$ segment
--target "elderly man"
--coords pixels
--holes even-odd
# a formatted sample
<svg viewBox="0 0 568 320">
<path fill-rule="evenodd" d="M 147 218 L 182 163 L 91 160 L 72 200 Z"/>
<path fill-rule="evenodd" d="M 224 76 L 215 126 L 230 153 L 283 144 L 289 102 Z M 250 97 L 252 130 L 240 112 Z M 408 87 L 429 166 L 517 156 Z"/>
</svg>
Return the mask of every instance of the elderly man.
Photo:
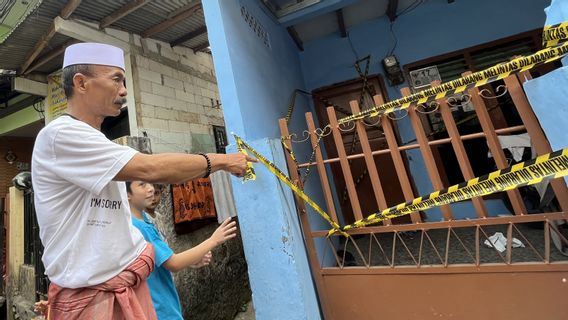
<svg viewBox="0 0 568 320">
<path fill-rule="evenodd" d="M 152 306 L 146 280 L 154 265 L 154 254 L 152 246 L 146 243 L 140 232 L 132 226 L 126 188 L 123 181 L 143 180 L 153 183 L 178 183 L 206 176 L 217 170 L 224 170 L 241 177 L 245 172 L 247 161 L 256 161 L 241 154 L 167 154 L 147 155 L 109 141 L 99 130 L 105 116 L 118 116 L 126 98 L 124 57 L 121 49 L 109 45 L 93 43 L 83 43 L 69 46 L 65 52 L 62 77 L 64 90 L 68 100 L 67 113 L 48 124 L 37 136 L 32 159 L 32 172 L 36 209 L 41 239 L 45 249 L 42 258 L 51 283 L 48 294 L 50 319 L 155 319 L 156 315 Z"/>
</svg>

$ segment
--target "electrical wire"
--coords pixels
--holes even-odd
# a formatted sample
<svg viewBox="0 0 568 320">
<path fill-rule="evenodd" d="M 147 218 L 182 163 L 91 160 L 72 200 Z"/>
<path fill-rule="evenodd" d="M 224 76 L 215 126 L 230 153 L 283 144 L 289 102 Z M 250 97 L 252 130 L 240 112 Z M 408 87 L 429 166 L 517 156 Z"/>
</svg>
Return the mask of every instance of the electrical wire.
<svg viewBox="0 0 568 320">
<path fill-rule="evenodd" d="M 356 60 L 359 61 L 360 59 L 358 54 L 353 44 L 350 34 L 350 32 L 347 32 L 347 36 L 350 46 L 350 47 L 352 51 L 355 56 Z"/>
<path fill-rule="evenodd" d="M 393 29 L 394 25 L 394 21 L 395 22 L 397 18 L 414 10 L 424 3 L 427 0 L 416 0 L 408 6 L 399 13 L 396 14 L 394 20 L 390 22 L 390 32 L 394 42 L 393 47 L 388 51 L 387 56 L 389 56 L 393 55 L 397 47 L 398 43 L 398 39 Z"/>
</svg>

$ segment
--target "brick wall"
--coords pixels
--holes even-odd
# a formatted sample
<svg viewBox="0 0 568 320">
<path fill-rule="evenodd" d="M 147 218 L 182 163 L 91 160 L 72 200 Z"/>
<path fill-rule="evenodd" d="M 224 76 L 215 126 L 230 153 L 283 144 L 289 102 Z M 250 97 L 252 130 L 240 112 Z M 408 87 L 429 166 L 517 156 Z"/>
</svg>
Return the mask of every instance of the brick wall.
<svg viewBox="0 0 568 320">
<path fill-rule="evenodd" d="M 30 162 L 33 148 L 34 139 L 26 138 L 18 138 L 0 137 L 0 197 L 5 197 L 8 192 L 8 188 L 12 186 L 12 178 L 19 172 L 16 166 L 16 162 Z M 10 164 L 4 160 L 4 155 L 10 150 L 15 153 L 18 158 L 14 164 Z"/>
<path fill-rule="evenodd" d="M 133 42 L 140 47 L 134 59 L 133 73 L 135 88 L 134 92 L 137 102 L 137 116 L 139 129 L 146 132 L 152 140 L 152 148 L 155 153 L 168 152 L 215 152 L 215 146 L 212 130 L 212 125 L 224 126 L 224 124 L 212 59 L 210 54 L 199 52 L 195 53 L 190 49 L 179 47 L 170 48 L 169 44 L 149 39 L 139 39 L 136 35 Z"/>
</svg>

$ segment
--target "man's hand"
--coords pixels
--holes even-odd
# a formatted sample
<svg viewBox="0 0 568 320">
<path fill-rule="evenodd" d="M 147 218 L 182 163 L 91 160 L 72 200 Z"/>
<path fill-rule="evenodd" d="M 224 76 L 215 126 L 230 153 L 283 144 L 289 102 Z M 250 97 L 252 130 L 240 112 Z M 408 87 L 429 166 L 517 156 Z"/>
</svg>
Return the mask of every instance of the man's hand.
<svg viewBox="0 0 568 320">
<path fill-rule="evenodd" d="M 210 251 L 203 256 L 200 262 L 196 264 L 191 266 L 193 268 L 199 268 L 207 266 L 211 263 L 212 257 L 212 252 Z"/>
<path fill-rule="evenodd" d="M 257 162 L 257 159 L 249 156 L 242 153 L 234 153 L 230 154 L 222 155 L 224 154 L 218 154 L 219 157 L 223 157 L 222 161 L 224 165 L 221 169 L 226 171 L 238 177 L 243 177 L 246 172 L 248 162 Z"/>
<path fill-rule="evenodd" d="M 48 316 L 47 315 L 49 306 L 48 305 L 48 301 L 43 300 L 39 300 L 41 301 L 35 302 L 34 307 L 34 312 L 38 315 Z"/>
<path fill-rule="evenodd" d="M 237 229 L 236 224 L 231 218 L 228 218 L 218 227 L 210 238 L 211 242 L 216 246 L 217 246 L 235 237 Z"/>
</svg>

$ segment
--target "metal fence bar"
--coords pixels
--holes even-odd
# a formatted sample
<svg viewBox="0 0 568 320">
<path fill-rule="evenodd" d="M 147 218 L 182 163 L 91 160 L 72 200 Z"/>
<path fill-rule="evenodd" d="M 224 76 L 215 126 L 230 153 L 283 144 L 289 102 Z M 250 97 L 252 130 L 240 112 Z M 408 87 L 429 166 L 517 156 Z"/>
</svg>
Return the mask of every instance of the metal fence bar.
<svg viewBox="0 0 568 320">
<path fill-rule="evenodd" d="M 409 201 L 415 198 L 411 183 L 406 170 L 405 163 L 402 157 L 401 151 L 399 148 L 398 144 L 391 120 L 386 116 L 382 116 L 381 123 L 387 142 L 391 156 L 396 170 L 397 175 L 405 200 Z M 422 222 L 421 215 L 417 212 L 411 213 L 411 221 L 414 223 Z M 384 103 L 382 96 L 378 95 L 373 97 L 376 105 L 380 105 Z"/>
<path fill-rule="evenodd" d="M 361 120 L 356 121 L 356 128 L 359 139 L 363 152 L 367 169 L 378 208 L 381 210 L 388 208 L 382 185 L 380 179 L 376 164 L 373 156 L 372 151 L 367 134 L 365 126 Z M 357 101 L 353 101 L 350 103 L 351 111 L 355 114 L 361 112 Z M 385 224 L 391 224 L 391 220 L 389 219 L 384 221 Z"/>
<path fill-rule="evenodd" d="M 525 126 L 521 125 L 520 126 L 508 127 L 510 128 L 497 129 L 494 131 L 498 134 L 504 134 L 516 132 L 525 130 Z M 480 132 L 461 136 L 461 140 L 464 141 L 486 137 L 485 132 Z M 436 140 L 428 141 L 428 145 L 433 146 L 447 143 L 451 143 L 451 138 L 445 138 Z M 398 147 L 398 151 L 404 151 L 414 149 L 418 149 L 420 146 L 417 144 L 411 144 Z M 391 148 L 385 149 L 373 151 L 372 156 L 391 153 Z M 363 158 L 365 154 L 361 153 L 347 156 L 348 160 Z M 302 168 L 310 166 L 317 165 L 317 162 L 310 162 L 304 163 L 298 165 L 299 168 Z M 339 158 L 332 158 L 328 159 L 324 159 L 323 162 L 325 164 L 339 162 Z"/>
<path fill-rule="evenodd" d="M 434 190 L 441 190 L 444 188 L 434 157 L 421 121 L 416 111 L 415 107 L 412 106 L 408 108 L 408 114 L 415 134 L 419 144 L 421 153 L 425 163 L 428 174 L 433 186 Z M 441 205 L 440 209 L 445 220 L 452 220 L 453 216 L 452 211 L 449 205 Z M 407 96 L 411 94 L 410 89 L 408 88 L 402 88 L 401 92 L 403 96 Z"/>
<path fill-rule="evenodd" d="M 311 145 L 314 150 L 315 154 L 316 165 L 321 184 L 323 191 L 324 197 L 327 207 L 328 212 L 331 218 L 334 222 L 338 223 L 337 215 L 327 174 L 322 154 L 321 149 L 318 145 L 318 142 L 322 143 L 317 135 L 314 121 L 311 111 L 305 114 L 308 129 L 310 133 Z"/>
<path fill-rule="evenodd" d="M 347 157 L 342 135 L 337 121 L 334 107 L 328 107 L 327 112 L 331 127 L 334 142 L 337 150 L 342 171 L 349 197 L 355 220 L 359 220 L 363 218 L 360 204 L 358 196 Z"/>
<path fill-rule="evenodd" d="M 496 163 L 498 169 L 503 169 L 508 167 L 509 165 L 506 159 L 501 145 L 497 137 L 497 133 L 492 122 L 485 103 L 479 94 L 479 90 L 477 88 L 473 88 L 468 91 L 471 97 L 474 108 L 479 120 L 480 124 L 487 139 L 488 145 L 492 155 Z M 517 189 L 506 191 L 509 198 L 515 214 L 522 215 L 527 213 L 526 209 L 520 194 Z M 469 71 L 462 74 L 464 76 L 471 74 Z"/>
<path fill-rule="evenodd" d="M 445 99 L 436 100 L 438 101 L 440 108 L 440 112 L 442 116 L 444 124 L 450 137 L 452 146 L 465 181 L 475 178 L 468 156 L 453 116 L 448 104 Z M 471 199 L 477 215 L 479 218 L 487 217 L 487 209 L 481 197 L 475 197 Z M 434 86 L 440 84 L 439 81 L 432 84 Z"/>
<path fill-rule="evenodd" d="M 310 233 L 311 228 L 310 226 L 309 219 L 305 204 L 302 199 L 301 199 L 294 194 L 296 205 L 300 219 L 300 223 L 301 223 L 308 255 L 308 261 L 310 265 L 310 269 L 319 294 L 321 295 L 322 311 L 326 314 L 330 314 L 330 306 L 325 303 L 327 292 L 324 288 L 323 277 L 321 271 L 321 265 L 319 262 L 314 240 Z M 301 182 L 296 164 L 292 159 L 289 153 L 285 152 L 290 177 L 295 183 L 300 184 Z M 289 136 L 289 131 L 286 119 L 279 119 L 279 125 L 282 136 Z"/>
<path fill-rule="evenodd" d="M 530 215 L 517 215 L 497 217 L 490 217 L 483 219 L 469 219 L 448 221 L 432 222 L 422 223 L 418 225 L 412 224 L 398 224 L 386 226 L 368 226 L 364 228 L 359 228 L 348 230 L 347 233 L 353 235 L 373 233 L 381 233 L 398 232 L 422 230 L 427 230 L 444 229 L 450 226 L 454 228 L 470 227 L 474 227 L 478 225 L 484 226 L 495 225 L 500 225 L 510 223 L 518 223 L 537 222 L 547 220 L 564 220 L 566 219 L 563 212 L 557 212 L 553 213 L 546 213 Z M 318 230 L 311 233 L 313 237 L 326 237 L 328 234 L 328 230 Z"/>
</svg>

